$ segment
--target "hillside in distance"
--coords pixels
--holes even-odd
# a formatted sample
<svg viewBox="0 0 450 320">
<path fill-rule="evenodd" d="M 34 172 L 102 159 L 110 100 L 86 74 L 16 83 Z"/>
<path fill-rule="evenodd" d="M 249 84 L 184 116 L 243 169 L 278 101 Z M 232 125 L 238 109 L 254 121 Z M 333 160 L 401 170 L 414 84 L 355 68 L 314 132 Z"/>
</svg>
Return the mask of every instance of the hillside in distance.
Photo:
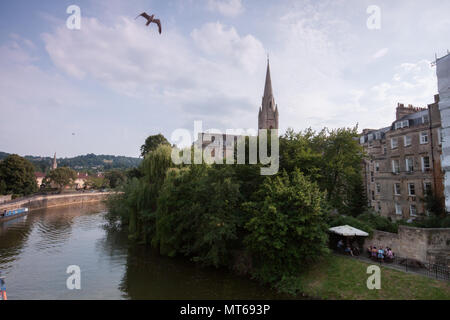
<svg viewBox="0 0 450 320">
<path fill-rule="evenodd" d="M 90 153 L 92 154 L 82 155 L 70 158 L 57 158 L 57 163 L 59 167 L 66 166 L 78 171 L 105 171 L 113 169 L 128 169 L 137 167 L 143 159 L 131 157 L 108 155 L 97 155 Z M 43 157 L 27 155 L 23 157 L 32 162 L 36 169 L 36 171 L 45 172 L 50 169 L 53 161 L 53 157 Z M 10 153 L 0 152 L 0 160 L 6 158 Z"/>
</svg>

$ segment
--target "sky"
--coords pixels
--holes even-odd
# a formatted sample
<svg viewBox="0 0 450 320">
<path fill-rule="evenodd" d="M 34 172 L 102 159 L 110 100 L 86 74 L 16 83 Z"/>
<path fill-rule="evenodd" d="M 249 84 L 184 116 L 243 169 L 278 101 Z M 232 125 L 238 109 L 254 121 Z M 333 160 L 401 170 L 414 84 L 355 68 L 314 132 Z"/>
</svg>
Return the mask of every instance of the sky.
<svg viewBox="0 0 450 320">
<path fill-rule="evenodd" d="M 25 155 L 69 157 L 88 153 L 139 156 L 139 149 L 147 136 L 162 132 L 173 144 L 172 133 L 181 128 L 194 132 L 194 120 L 202 121 L 203 129 L 256 129 L 263 91 L 267 60 L 269 54 L 273 91 L 279 110 L 279 125 L 281 135 L 288 127 L 296 130 L 346 127 L 377 128 L 388 126 L 395 118 L 395 109 L 398 102 L 423 107 L 433 102 L 437 89 L 436 70 L 431 64 L 435 58 L 445 55 L 450 47 L 450 1 L 281 0 L 277 1 L 251 0 L 148 0 L 48 1 L 1 0 L 0 5 L 0 151 Z M 68 29 L 66 22 L 70 15 L 66 11 L 70 5 L 77 5 L 81 11 L 81 29 Z M 145 18 L 134 18 L 143 11 L 153 14 L 162 21 L 162 34 L 158 34 L 156 25 L 145 26 Z M 379 28 L 372 28 L 374 13 L 369 6 L 379 7 Z"/>
</svg>

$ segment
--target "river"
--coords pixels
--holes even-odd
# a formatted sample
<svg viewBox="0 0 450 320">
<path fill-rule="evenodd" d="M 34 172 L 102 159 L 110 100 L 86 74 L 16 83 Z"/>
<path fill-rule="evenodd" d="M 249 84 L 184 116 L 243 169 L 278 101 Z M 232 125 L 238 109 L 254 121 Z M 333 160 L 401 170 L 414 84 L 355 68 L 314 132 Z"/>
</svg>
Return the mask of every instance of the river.
<svg viewBox="0 0 450 320">
<path fill-rule="evenodd" d="M 0 224 L 0 272 L 6 279 L 8 300 L 25 299 L 286 299 L 287 297 L 244 277 L 239 277 L 224 269 L 203 268 L 184 258 L 170 258 L 161 256 L 152 249 L 141 246 L 130 245 L 124 232 L 110 228 L 104 218 L 106 211 L 101 203 L 95 205 L 73 206 L 46 209 L 31 212 L 26 216 Z M 78 265 L 81 271 L 81 289 L 68 290 L 66 284 L 67 278 L 71 275 L 66 272 L 68 265 Z"/>
</svg>

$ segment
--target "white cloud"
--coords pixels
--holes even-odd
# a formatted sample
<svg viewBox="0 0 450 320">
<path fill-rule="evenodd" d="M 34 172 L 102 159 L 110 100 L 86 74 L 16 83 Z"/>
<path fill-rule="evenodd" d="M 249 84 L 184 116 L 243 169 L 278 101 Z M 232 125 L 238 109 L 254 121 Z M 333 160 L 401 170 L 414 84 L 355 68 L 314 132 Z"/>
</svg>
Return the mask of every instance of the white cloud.
<svg viewBox="0 0 450 320">
<path fill-rule="evenodd" d="M 372 58 L 375 59 L 377 59 L 383 57 L 388 53 L 389 49 L 388 48 L 384 48 L 377 51 L 377 52 L 373 54 Z"/>
<path fill-rule="evenodd" d="M 361 104 L 365 106 L 365 111 L 360 114 L 362 124 L 361 128 L 375 128 L 388 126 L 391 122 L 395 120 L 395 109 L 398 103 L 411 104 L 418 107 L 425 107 L 434 101 L 433 98 L 437 91 L 437 82 L 434 69 L 430 65 L 430 61 L 424 60 L 413 63 L 403 63 L 395 67 L 392 71 L 393 75 L 391 81 L 384 81 L 371 87 L 360 99 Z"/>
<path fill-rule="evenodd" d="M 260 41 L 250 34 L 242 37 L 239 35 L 234 27 L 227 28 L 222 24 L 217 22 L 215 23 L 208 23 L 204 25 L 199 29 L 194 29 L 191 34 L 192 37 L 197 46 L 205 53 L 209 56 L 214 56 L 227 59 L 233 59 L 233 62 L 243 67 L 249 72 L 255 72 L 256 69 L 261 67 L 260 61 L 264 58 L 264 48 Z"/>
<path fill-rule="evenodd" d="M 234 27 L 227 27 L 219 23 L 209 23 L 193 30 L 190 36 L 184 36 L 175 30 L 168 28 L 160 35 L 154 30 L 149 29 L 127 18 L 121 18 L 111 25 L 106 25 L 94 18 L 84 17 L 82 29 L 75 33 L 63 27 L 58 28 L 52 33 L 43 34 L 43 37 L 47 51 L 56 66 L 73 77 L 87 81 L 92 79 L 101 83 L 112 89 L 118 94 L 130 96 L 136 99 L 152 101 L 151 108 L 171 126 L 189 119 L 201 119 L 210 121 L 213 125 L 224 128 L 230 127 L 230 122 L 242 127 L 251 122 L 250 115 L 255 119 L 257 110 L 256 88 L 262 91 L 263 73 L 265 67 L 264 56 L 264 49 L 260 41 L 251 35 L 240 36 Z M 261 81 L 256 83 L 255 76 Z M 175 117 L 167 117 L 168 113 Z M 238 118 L 237 122 L 232 120 Z"/>
<path fill-rule="evenodd" d="M 241 14 L 244 10 L 241 0 L 208 0 L 208 6 L 209 10 L 218 12 L 225 16 L 231 17 L 235 17 Z"/>
</svg>

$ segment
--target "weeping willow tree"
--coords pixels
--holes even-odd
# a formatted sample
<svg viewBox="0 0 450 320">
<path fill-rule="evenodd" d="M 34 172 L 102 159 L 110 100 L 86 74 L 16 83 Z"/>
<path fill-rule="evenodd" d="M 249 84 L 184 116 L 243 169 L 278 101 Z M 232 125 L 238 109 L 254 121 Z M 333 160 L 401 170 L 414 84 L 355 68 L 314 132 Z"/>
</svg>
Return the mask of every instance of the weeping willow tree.
<svg viewBox="0 0 450 320">
<path fill-rule="evenodd" d="M 111 198 L 108 203 L 110 215 L 114 218 L 119 218 L 123 225 L 127 225 L 130 239 L 148 243 L 153 235 L 155 227 L 155 214 L 157 207 L 157 201 L 161 188 L 166 176 L 167 169 L 175 166 L 171 160 L 171 147 L 167 145 L 160 145 L 157 149 L 147 154 L 144 159 L 139 169 L 142 178 L 132 178 L 122 189 L 122 193 Z"/>
</svg>

